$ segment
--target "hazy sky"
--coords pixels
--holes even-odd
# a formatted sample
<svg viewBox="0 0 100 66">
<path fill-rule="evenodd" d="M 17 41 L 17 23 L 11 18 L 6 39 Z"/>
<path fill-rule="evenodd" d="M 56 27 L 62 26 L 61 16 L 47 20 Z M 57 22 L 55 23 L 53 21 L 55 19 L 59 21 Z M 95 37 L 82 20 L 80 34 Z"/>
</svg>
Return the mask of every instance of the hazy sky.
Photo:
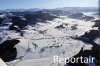
<svg viewBox="0 0 100 66">
<path fill-rule="evenodd" d="M 100 0 L 0 0 L 0 9 L 9 9 L 22 8 L 26 8 L 24 9 L 31 8 L 52 8 L 65 7 L 98 7 L 98 3 L 100 3 L 98 1 Z"/>
</svg>

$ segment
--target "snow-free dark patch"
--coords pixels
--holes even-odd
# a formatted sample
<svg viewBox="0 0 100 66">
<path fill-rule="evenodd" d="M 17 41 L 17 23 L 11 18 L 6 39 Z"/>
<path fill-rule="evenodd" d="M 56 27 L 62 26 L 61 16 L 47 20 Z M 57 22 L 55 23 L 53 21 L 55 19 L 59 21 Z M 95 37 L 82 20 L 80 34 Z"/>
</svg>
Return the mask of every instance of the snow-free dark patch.
<svg viewBox="0 0 100 66">
<path fill-rule="evenodd" d="M 17 26 L 21 29 L 23 29 L 26 25 L 27 27 L 27 21 L 25 20 L 21 17 L 17 16 L 13 16 L 12 19 L 12 26 Z"/>
<path fill-rule="evenodd" d="M 96 22 L 95 23 L 93 27 L 99 27 L 100 30 L 100 20 L 95 20 L 92 22 Z"/>
<path fill-rule="evenodd" d="M 83 42 L 92 43 L 90 44 L 94 43 L 94 40 L 98 37 L 100 37 L 100 33 L 99 30 L 90 30 L 89 32 L 85 32 L 85 34 L 81 36 L 75 37 L 75 39 L 85 41 Z"/>
<path fill-rule="evenodd" d="M 64 24 L 57 26 L 54 28 L 62 29 L 66 28 L 62 25 Z"/>
<path fill-rule="evenodd" d="M 68 16 L 68 17 L 73 19 L 84 20 L 88 21 L 96 18 L 93 18 L 95 17 L 85 15 L 82 13 L 75 13 Z"/>
<path fill-rule="evenodd" d="M 19 43 L 21 41 L 17 40 L 13 39 L 14 40 L 8 40 L 4 41 L 1 45 L 0 43 L 0 58 L 4 59 L 2 60 L 6 62 L 11 61 L 15 59 L 17 55 L 17 51 L 16 50 L 15 45 Z"/>
<path fill-rule="evenodd" d="M 81 57 L 85 57 L 89 58 L 90 56 L 93 57 L 94 57 L 94 62 L 93 63 L 97 66 L 99 66 L 100 64 L 100 55 L 99 51 L 100 49 L 100 45 L 94 43 L 92 49 L 90 50 L 84 50 L 83 52 L 83 46 L 79 53 L 73 56 L 74 58 Z M 76 63 L 67 63 L 68 65 L 73 66 L 89 66 L 89 64 L 83 63 L 82 64 L 80 59 L 77 60 L 80 62 Z M 84 60 L 83 58 L 82 61 Z"/>
<path fill-rule="evenodd" d="M 3 22 L 4 18 L 1 18 L 0 16 L 0 24 Z"/>
<path fill-rule="evenodd" d="M 90 31 L 85 33 L 84 35 L 77 37 L 76 37 L 73 39 L 84 41 L 82 42 L 88 43 L 94 46 L 92 48 L 90 51 L 85 50 L 87 51 L 85 52 L 80 51 L 82 52 L 80 52 L 76 55 L 73 57 L 85 56 L 86 56 L 86 57 L 90 55 L 94 57 L 95 57 L 95 63 L 97 66 L 100 65 L 100 51 L 99 53 L 100 49 L 100 45 L 97 44 L 93 41 L 98 37 L 100 37 L 100 33 L 99 30 L 90 30 Z M 78 65 L 72 64 L 70 65 L 75 66 L 76 66 Z M 85 66 L 84 64 L 83 66 Z M 90 54 L 90 52 L 91 52 L 91 53 Z"/>
</svg>

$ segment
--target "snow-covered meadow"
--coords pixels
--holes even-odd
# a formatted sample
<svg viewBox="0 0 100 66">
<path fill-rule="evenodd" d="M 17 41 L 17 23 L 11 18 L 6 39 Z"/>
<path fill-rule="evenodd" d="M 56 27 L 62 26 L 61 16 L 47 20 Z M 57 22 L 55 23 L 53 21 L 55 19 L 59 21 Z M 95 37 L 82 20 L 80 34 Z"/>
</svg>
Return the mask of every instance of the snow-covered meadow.
<svg viewBox="0 0 100 66">
<path fill-rule="evenodd" d="M 17 55 L 16 59 L 10 62 L 6 62 L 8 66 L 64 66 L 64 64 L 60 64 L 54 63 L 53 57 L 55 56 L 53 55 L 57 55 L 63 57 L 68 57 L 70 58 L 75 55 L 78 54 L 82 47 L 84 47 L 84 50 L 90 50 L 92 47 L 92 45 L 91 45 L 87 43 L 87 44 L 82 41 L 72 39 L 72 37 L 84 35 L 83 34 L 86 32 L 95 28 L 92 28 L 93 24 L 94 26 L 94 22 L 89 21 L 79 20 L 68 18 L 64 16 L 59 17 L 61 18 L 57 18 L 51 21 L 47 21 L 47 23 L 42 23 L 40 22 L 33 27 L 28 25 L 27 28 L 29 29 L 25 30 L 21 30 L 22 33 L 23 31 L 23 37 L 17 32 L 16 31 L 6 30 L 7 28 L 7 26 L 4 26 L 0 27 L 0 30 L 1 28 L 3 33 L 0 33 L 5 35 L 3 36 L 2 34 L 3 40 L 12 39 L 16 39 L 20 40 L 20 44 L 19 42 L 15 47 L 17 48 Z"/>
</svg>

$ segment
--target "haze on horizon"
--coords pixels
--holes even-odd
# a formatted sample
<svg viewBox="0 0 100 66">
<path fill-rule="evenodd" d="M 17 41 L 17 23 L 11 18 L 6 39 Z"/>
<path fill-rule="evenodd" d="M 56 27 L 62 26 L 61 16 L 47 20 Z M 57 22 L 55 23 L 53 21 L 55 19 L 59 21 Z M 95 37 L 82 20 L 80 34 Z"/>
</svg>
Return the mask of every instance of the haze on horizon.
<svg viewBox="0 0 100 66">
<path fill-rule="evenodd" d="M 68 7 L 99 7 L 99 0 L 0 0 L 0 9 L 18 9 L 22 8 L 23 9 L 36 8 L 42 8 L 40 9 L 45 8 L 50 9 L 55 8 Z"/>
</svg>

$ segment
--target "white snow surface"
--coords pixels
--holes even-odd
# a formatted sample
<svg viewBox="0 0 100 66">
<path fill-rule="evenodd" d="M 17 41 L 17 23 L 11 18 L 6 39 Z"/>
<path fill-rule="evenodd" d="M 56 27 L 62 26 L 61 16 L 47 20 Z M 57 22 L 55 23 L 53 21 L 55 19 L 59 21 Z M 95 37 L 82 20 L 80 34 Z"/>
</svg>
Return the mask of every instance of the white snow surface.
<svg viewBox="0 0 100 66">
<path fill-rule="evenodd" d="M 33 27 L 29 27 L 28 30 L 22 30 L 23 34 L 24 32 L 24 37 L 21 37 L 18 33 L 14 31 L 10 31 L 8 30 L 4 31 L 6 34 L 5 38 L 8 39 L 6 38 L 15 39 L 13 38 L 20 40 L 20 43 L 16 45 L 17 51 L 17 56 L 15 60 L 10 62 L 5 62 L 9 65 L 7 66 L 64 66 L 64 64 L 60 64 L 60 65 L 56 63 L 53 62 L 53 56 L 56 55 L 63 57 L 69 57 L 69 58 L 77 54 L 81 49 L 84 45 L 89 48 L 90 46 L 90 48 L 93 46 L 85 44 L 81 41 L 75 40 L 70 37 L 73 36 L 77 36 L 75 35 L 79 36 L 84 34 L 85 32 L 91 30 L 92 28 L 93 30 L 92 25 L 94 25 L 94 23 L 89 21 L 78 20 L 72 19 L 65 17 L 59 17 L 61 18 L 57 18 L 52 21 L 46 21 L 49 23 L 38 23 L 38 25 Z M 63 25 L 64 28 L 62 29 L 54 28 L 60 25 Z M 72 29 L 71 27 L 75 25 L 76 25 L 77 29 L 73 30 Z M 69 25 L 66 25 L 67 24 Z"/>
<path fill-rule="evenodd" d="M 93 41 L 97 44 L 100 45 L 100 38 L 97 38 Z"/>
</svg>

